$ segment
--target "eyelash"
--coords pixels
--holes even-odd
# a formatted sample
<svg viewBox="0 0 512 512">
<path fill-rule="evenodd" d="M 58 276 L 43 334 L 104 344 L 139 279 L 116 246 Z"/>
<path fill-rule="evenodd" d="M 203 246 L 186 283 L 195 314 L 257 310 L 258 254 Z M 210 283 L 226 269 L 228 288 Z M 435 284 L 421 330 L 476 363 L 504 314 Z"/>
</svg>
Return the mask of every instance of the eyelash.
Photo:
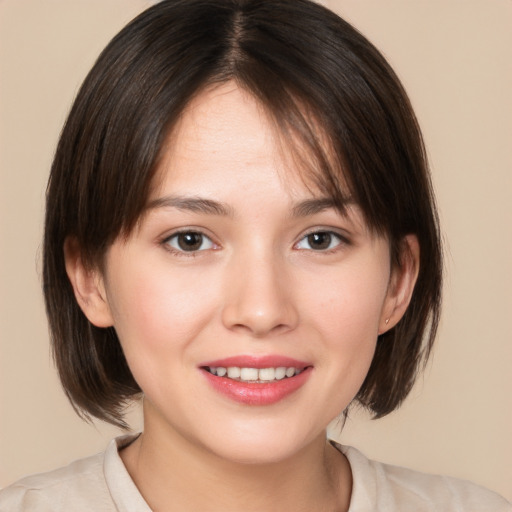
<svg viewBox="0 0 512 512">
<path fill-rule="evenodd" d="M 179 256 L 190 257 L 195 257 L 201 252 L 212 249 L 214 250 L 219 247 L 213 242 L 211 238 L 202 232 L 198 230 L 190 229 L 186 229 L 175 232 L 169 236 L 165 237 L 161 242 L 169 252 Z M 176 240 L 176 243 L 180 243 L 178 241 L 179 237 L 185 235 L 190 235 L 197 236 L 201 237 L 201 246 L 207 241 L 211 246 L 205 249 L 200 249 L 188 251 L 172 245 L 170 241 Z"/>
<path fill-rule="evenodd" d="M 219 248 L 211 238 L 199 230 L 187 229 L 176 232 L 166 237 L 160 242 L 167 250 L 176 255 L 186 257 L 196 257 L 201 252 L 208 250 L 215 250 Z M 348 238 L 338 233 L 331 230 L 316 229 L 305 234 L 294 246 L 294 248 L 300 250 L 299 244 L 305 241 L 310 241 L 308 237 L 317 236 L 328 236 L 329 246 L 324 249 L 304 248 L 302 249 L 321 254 L 330 254 L 339 250 L 341 246 L 351 245 Z M 175 240 L 178 245 L 178 238 L 183 235 L 196 236 L 201 237 L 201 243 L 200 247 L 202 247 L 206 241 L 210 246 L 206 248 L 187 251 L 187 250 L 172 245 L 171 241 Z M 331 247 L 334 238 L 337 240 L 336 246 Z"/>
<path fill-rule="evenodd" d="M 294 247 L 298 247 L 299 244 L 313 236 L 326 235 L 329 237 L 329 247 L 322 249 L 317 250 L 313 248 L 303 249 L 317 253 L 326 255 L 327 254 L 331 254 L 338 251 L 341 246 L 345 246 L 350 245 L 350 240 L 346 237 L 337 232 L 331 230 L 325 229 L 316 229 L 307 233 L 296 243 Z M 330 246 L 334 239 L 338 240 L 334 247 L 330 247 Z"/>
</svg>

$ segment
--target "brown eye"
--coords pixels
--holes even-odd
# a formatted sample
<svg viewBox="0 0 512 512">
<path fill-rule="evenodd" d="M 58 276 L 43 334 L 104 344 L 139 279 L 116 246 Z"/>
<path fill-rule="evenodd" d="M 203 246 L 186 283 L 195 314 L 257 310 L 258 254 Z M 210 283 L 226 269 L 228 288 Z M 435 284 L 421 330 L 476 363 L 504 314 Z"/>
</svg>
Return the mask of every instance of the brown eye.
<svg viewBox="0 0 512 512">
<path fill-rule="evenodd" d="M 296 246 L 296 248 L 317 251 L 323 251 L 335 248 L 344 242 L 341 236 L 333 232 L 325 231 L 317 231 L 304 236 Z"/>
<path fill-rule="evenodd" d="M 331 244 L 332 238 L 331 234 L 326 232 L 317 232 L 319 233 L 314 233 L 307 236 L 308 242 L 311 248 L 315 250 L 324 250 L 329 248 Z"/>
<path fill-rule="evenodd" d="M 205 235 L 199 232 L 189 231 L 174 234 L 166 240 L 166 243 L 176 250 L 182 252 L 190 252 L 201 251 L 213 248 L 213 242 Z"/>
</svg>

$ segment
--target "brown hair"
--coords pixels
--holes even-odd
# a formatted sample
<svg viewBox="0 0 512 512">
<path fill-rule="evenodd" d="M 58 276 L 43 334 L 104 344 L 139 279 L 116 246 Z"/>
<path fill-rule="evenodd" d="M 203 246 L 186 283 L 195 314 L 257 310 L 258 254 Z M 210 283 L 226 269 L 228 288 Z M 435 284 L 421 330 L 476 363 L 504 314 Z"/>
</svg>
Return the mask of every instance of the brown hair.
<svg viewBox="0 0 512 512">
<path fill-rule="evenodd" d="M 385 59 L 356 29 L 330 11 L 308 0 L 165 0 L 145 11 L 128 25 L 108 44 L 82 85 L 63 130 L 52 167 L 47 194 L 43 271 L 44 291 L 55 360 L 64 389 L 78 413 L 87 418 L 91 415 L 124 427 L 123 405 L 141 392 L 128 367 L 114 329 L 93 327 L 79 308 L 65 270 L 63 246 L 67 237 L 75 237 L 86 265 L 100 265 L 106 250 L 118 236 L 129 234 L 144 211 L 163 141 L 191 98 L 207 86 L 232 79 L 259 99 L 284 135 L 298 136 L 303 160 L 310 158 L 317 183 L 342 205 L 348 189 L 363 211 L 369 227 L 389 238 L 393 263 L 400 265 L 402 237 L 413 232 L 420 242 L 421 258 L 418 278 L 409 309 L 395 328 L 380 336 L 371 368 L 356 399 L 378 417 L 393 411 L 409 393 L 421 363 L 430 353 L 440 314 L 441 254 L 437 216 L 421 134 L 405 91 Z"/>
</svg>

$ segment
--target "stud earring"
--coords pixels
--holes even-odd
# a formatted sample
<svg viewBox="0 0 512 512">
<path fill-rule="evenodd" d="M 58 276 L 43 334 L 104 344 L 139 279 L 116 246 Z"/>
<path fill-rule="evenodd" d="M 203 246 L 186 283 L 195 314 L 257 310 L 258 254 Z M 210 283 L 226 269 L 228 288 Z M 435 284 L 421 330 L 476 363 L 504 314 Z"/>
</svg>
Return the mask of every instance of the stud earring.
<svg viewBox="0 0 512 512">
<path fill-rule="evenodd" d="M 388 324 L 390 319 L 388 317 L 385 321 L 386 326 Z"/>
</svg>

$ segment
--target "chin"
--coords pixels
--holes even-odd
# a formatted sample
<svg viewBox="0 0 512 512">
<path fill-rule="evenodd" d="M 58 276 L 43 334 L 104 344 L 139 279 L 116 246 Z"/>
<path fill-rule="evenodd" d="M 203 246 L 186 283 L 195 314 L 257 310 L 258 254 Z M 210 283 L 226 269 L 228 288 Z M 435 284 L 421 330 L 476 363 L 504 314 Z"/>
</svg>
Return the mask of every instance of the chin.
<svg viewBox="0 0 512 512">
<path fill-rule="evenodd" d="M 238 425 L 228 429 L 229 435 L 224 432 L 208 432 L 208 436 L 204 441 L 203 445 L 212 453 L 225 460 L 241 464 L 254 465 L 275 464 L 296 456 L 306 447 L 321 437 L 323 445 L 325 437 L 325 429 L 316 434 L 309 432 L 295 432 L 287 425 L 283 428 L 276 425 L 269 425 L 251 428 L 246 425 Z"/>
</svg>

